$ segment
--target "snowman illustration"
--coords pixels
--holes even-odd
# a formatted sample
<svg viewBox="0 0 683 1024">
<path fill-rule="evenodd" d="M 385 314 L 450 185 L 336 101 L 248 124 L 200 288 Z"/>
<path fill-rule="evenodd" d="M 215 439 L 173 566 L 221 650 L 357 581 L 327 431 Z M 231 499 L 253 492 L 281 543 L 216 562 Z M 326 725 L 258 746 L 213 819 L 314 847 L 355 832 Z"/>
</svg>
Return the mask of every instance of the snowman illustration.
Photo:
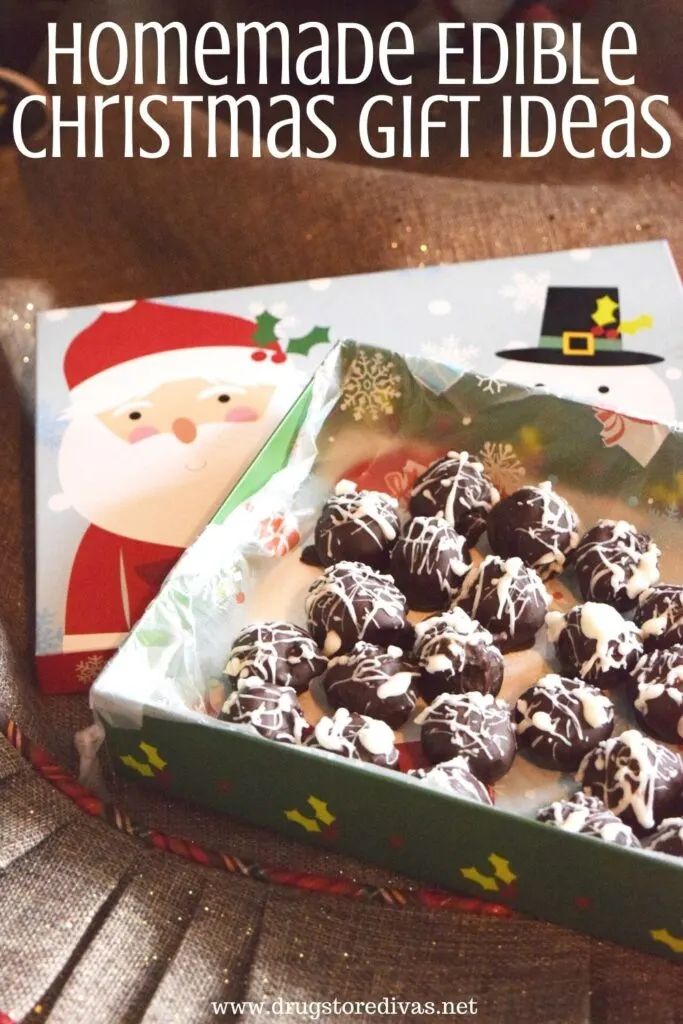
<svg viewBox="0 0 683 1024">
<path fill-rule="evenodd" d="M 642 466 L 647 466 L 668 436 L 669 426 L 677 420 L 674 399 L 665 382 L 649 366 L 663 361 L 661 356 L 624 349 L 623 338 L 653 327 L 652 317 L 645 313 L 630 322 L 619 318 L 620 298 L 618 288 L 572 287 L 549 287 L 538 347 L 507 349 L 496 354 L 505 361 L 494 376 L 504 381 L 547 390 L 554 394 L 584 401 L 593 406 L 603 442 L 608 448 L 618 444 Z"/>
</svg>

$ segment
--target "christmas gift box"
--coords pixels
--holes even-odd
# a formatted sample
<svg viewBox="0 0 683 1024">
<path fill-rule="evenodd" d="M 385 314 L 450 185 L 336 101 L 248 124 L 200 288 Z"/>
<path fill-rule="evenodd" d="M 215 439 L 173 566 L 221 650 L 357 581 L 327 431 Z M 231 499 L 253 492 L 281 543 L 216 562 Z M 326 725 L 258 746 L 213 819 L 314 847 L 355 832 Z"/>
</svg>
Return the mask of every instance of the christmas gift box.
<svg viewBox="0 0 683 1024">
<path fill-rule="evenodd" d="M 683 333 L 683 294 L 667 245 L 658 242 L 455 265 L 419 266 L 413 269 L 43 313 L 38 322 L 37 413 L 37 668 L 41 686 L 52 693 L 86 689 L 148 604 L 173 565 L 259 449 L 335 340 L 350 337 L 485 373 L 496 381 L 509 379 L 577 397 L 598 409 L 605 442 L 624 449 L 645 465 L 665 437 L 662 427 L 642 428 L 640 420 L 674 421 L 682 387 L 678 339 Z M 421 241 L 418 259 L 426 258 Z"/>
<path fill-rule="evenodd" d="M 539 807 L 567 798 L 578 788 L 573 775 L 540 767 L 519 751 L 509 771 L 491 785 L 494 806 L 461 798 L 410 778 L 406 770 L 426 766 L 420 738 L 420 703 L 396 734 L 400 771 L 338 756 L 328 750 L 261 737 L 251 725 L 227 720 L 229 658 L 234 637 L 249 624 L 280 619 L 306 626 L 305 597 L 320 571 L 305 554 L 322 504 L 339 480 L 386 491 L 404 505 L 418 477 L 432 460 L 450 449 L 472 453 L 501 494 L 549 479 L 577 511 L 585 530 L 601 517 L 628 520 L 654 537 L 662 551 L 661 578 L 671 584 L 682 584 L 683 433 L 668 424 L 639 423 L 647 444 L 657 449 L 647 462 L 605 436 L 603 421 L 589 405 L 387 349 L 344 343 L 328 355 L 309 385 L 208 526 L 180 560 L 130 636 L 93 686 L 90 702 L 103 728 L 114 770 L 130 779 L 325 848 L 364 858 L 439 887 L 453 889 L 680 962 L 683 951 L 683 861 L 552 827 L 534 820 Z M 533 647 L 507 655 L 501 697 L 511 707 L 523 691 L 556 666 L 549 632 L 542 626 Z M 593 345 L 576 320 L 558 345 L 555 312 L 548 312 L 546 346 L 558 361 L 563 351 Z M 578 601 L 572 570 L 549 580 L 547 602 L 555 611 L 566 612 Z M 332 713 L 316 681 L 299 699 L 309 725 Z M 626 686 L 610 693 L 615 703 L 615 734 L 635 727 Z M 606 355 L 620 350 L 613 336 L 598 349 Z M 674 746 L 663 756 L 681 771 Z"/>
</svg>

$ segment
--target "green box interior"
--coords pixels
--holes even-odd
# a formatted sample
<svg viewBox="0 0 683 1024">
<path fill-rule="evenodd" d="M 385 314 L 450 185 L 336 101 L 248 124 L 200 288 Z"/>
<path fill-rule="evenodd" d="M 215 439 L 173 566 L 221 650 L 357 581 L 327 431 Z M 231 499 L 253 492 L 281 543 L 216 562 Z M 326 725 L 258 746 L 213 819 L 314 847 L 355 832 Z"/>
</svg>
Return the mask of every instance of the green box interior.
<svg viewBox="0 0 683 1024">
<path fill-rule="evenodd" d="M 119 772 L 146 785 L 159 786 L 176 795 L 326 849 L 334 849 L 464 894 L 506 903 L 529 914 L 680 962 L 683 958 L 683 865 L 669 859 L 623 848 L 555 830 L 513 814 L 454 798 L 415 784 L 398 773 L 387 772 L 263 740 L 223 722 L 207 728 L 198 715 L 170 716 L 158 707 L 145 703 L 135 729 L 112 713 L 110 680 L 117 674 L 117 656 L 93 689 L 93 704 L 104 725 L 111 757 Z M 297 401 L 218 512 L 213 524 L 228 524 L 236 509 L 287 463 L 311 402 L 311 385 Z M 167 598 L 173 586 L 173 574 L 164 588 Z M 568 404 L 551 398 L 549 409 Z M 145 628 L 149 615 L 145 615 L 135 631 Z M 148 766 L 143 776 L 134 762 Z"/>
</svg>

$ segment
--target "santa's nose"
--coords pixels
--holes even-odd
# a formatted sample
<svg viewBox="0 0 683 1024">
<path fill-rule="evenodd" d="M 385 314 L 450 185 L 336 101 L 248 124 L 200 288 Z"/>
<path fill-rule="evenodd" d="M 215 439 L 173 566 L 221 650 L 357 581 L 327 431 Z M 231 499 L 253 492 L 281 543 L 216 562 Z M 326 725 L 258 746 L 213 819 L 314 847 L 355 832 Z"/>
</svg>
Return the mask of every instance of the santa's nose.
<svg viewBox="0 0 683 1024">
<path fill-rule="evenodd" d="M 189 444 L 193 442 L 197 435 L 197 429 L 195 423 L 191 420 L 187 418 L 177 418 L 173 422 L 171 427 L 172 431 L 181 443 Z"/>
</svg>

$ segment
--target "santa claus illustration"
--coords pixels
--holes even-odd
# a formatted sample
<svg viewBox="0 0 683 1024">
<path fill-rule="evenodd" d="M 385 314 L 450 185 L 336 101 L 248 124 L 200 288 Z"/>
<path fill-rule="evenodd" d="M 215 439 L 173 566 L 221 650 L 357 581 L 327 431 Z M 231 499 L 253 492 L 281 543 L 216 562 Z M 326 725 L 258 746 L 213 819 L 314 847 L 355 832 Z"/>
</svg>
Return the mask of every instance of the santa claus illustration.
<svg viewBox="0 0 683 1024">
<path fill-rule="evenodd" d="M 106 651 L 118 645 L 159 588 L 166 574 L 217 507 L 299 392 L 304 378 L 291 364 L 288 352 L 308 353 L 307 338 L 289 344 L 286 352 L 271 332 L 276 319 L 266 315 L 257 322 L 224 314 L 140 301 L 119 310 L 104 312 L 71 342 L 63 366 L 71 398 L 58 466 L 62 492 L 50 501 L 52 509 L 73 508 L 89 522 L 73 562 L 68 588 L 63 651 Z"/>
</svg>

